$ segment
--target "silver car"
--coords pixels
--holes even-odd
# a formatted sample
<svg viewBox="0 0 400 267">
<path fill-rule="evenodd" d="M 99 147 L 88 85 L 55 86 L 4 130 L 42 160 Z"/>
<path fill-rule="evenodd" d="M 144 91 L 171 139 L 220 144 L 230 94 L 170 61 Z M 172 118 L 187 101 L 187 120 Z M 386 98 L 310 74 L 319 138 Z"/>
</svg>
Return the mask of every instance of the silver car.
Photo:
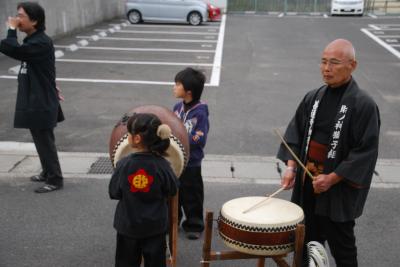
<svg viewBox="0 0 400 267">
<path fill-rule="evenodd" d="M 154 21 L 177 22 L 181 22 L 188 23 L 192 25 L 200 25 L 202 22 L 206 22 L 208 17 L 207 4 L 202 0 L 127 0 L 125 6 L 128 20 L 133 24 L 139 23 L 145 21 Z"/>
</svg>

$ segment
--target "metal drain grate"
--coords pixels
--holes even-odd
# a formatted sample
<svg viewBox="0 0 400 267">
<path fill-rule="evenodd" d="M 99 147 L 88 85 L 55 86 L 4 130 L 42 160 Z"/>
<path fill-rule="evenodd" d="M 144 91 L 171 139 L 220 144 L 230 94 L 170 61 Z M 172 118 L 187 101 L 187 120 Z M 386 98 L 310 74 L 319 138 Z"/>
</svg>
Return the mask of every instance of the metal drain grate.
<svg viewBox="0 0 400 267">
<path fill-rule="evenodd" d="M 91 174 L 112 174 L 113 172 L 113 167 L 111 161 L 108 157 L 99 157 L 97 161 L 92 164 L 88 173 Z"/>
</svg>

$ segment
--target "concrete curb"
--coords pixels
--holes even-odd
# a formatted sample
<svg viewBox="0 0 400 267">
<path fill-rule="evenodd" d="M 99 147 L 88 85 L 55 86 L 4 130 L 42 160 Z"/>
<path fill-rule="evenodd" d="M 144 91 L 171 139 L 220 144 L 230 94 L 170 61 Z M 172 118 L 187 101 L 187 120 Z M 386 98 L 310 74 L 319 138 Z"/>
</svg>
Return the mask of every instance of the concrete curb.
<svg viewBox="0 0 400 267">
<path fill-rule="evenodd" d="M 284 164 L 274 157 L 260 156 L 236 155 L 206 155 L 203 164 L 202 173 L 205 182 L 260 184 L 280 184 L 280 177 L 277 171 L 277 162 L 283 170 Z M 0 179 L 5 179 L 26 178 L 32 175 L 39 173 L 41 168 L 39 159 L 33 145 L 29 144 L 19 144 L 13 147 L 18 149 L 10 149 L 10 146 L 0 142 Z M 59 152 L 59 157 L 64 177 L 67 179 L 73 178 L 88 179 L 109 179 L 111 174 L 91 174 L 89 171 L 94 163 L 99 159 L 108 157 L 108 153 L 64 152 Z M 396 159 L 379 159 L 376 168 L 376 170 L 379 176 L 374 175 L 373 180 L 372 187 L 381 188 L 400 188 L 400 160 Z"/>
</svg>

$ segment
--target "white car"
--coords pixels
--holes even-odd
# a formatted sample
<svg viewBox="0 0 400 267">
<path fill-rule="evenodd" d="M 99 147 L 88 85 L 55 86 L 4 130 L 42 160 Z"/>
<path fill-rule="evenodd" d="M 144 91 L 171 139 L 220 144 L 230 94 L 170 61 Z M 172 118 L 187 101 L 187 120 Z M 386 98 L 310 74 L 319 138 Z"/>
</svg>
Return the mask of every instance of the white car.
<svg viewBox="0 0 400 267">
<path fill-rule="evenodd" d="M 357 15 L 362 16 L 364 11 L 364 0 L 332 0 L 331 5 L 331 15 Z"/>
<path fill-rule="evenodd" d="M 139 23 L 145 21 L 153 21 L 176 22 L 188 23 L 192 25 L 199 25 L 203 22 L 206 22 L 208 18 L 207 4 L 202 0 L 127 0 L 125 6 L 128 20 L 133 24 Z"/>
</svg>

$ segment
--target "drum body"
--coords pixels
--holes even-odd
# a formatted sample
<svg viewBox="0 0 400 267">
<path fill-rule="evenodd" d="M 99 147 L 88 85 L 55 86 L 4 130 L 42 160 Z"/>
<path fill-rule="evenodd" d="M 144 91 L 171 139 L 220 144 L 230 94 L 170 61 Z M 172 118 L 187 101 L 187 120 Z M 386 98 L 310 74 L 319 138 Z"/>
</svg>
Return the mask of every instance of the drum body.
<svg viewBox="0 0 400 267">
<path fill-rule="evenodd" d="M 160 119 L 162 123 L 169 125 L 172 133 L 170 137 L 170 147 L 167 149 L 165 158 L 171 163 L 171 166 L 175 174 L 179 177 L 183 171 L 189 159 L 189 148 L 188 135 L 185 126 L 173 112 L 164 107 L 152 105 L 147 105 L 135 108 L 123 115 L 123 116 L 118 122 L 112 131 L 109 143 L 109 154 L 113 167 L 115 167 L 117 162 L 124 157 L 135 152 L 135 149 L 130 146 L 128 142 L 128 133 L 126 125 L 130 117 L 135 113 L 151 113 L 155 115 Z"/>
<path fill-rule="evenodd" d="M 304 217 L 303 210 L 295 204 L 285 200 L 274 198 L 269 199 L 261 206 L 246 213 L 242 212 L 265 199 L 265 197 L 244 197 L 231 200 L 225 203 L 222 207 L 218 221 L 218 227 L 221 238 L 228 247 L 244 253 L 265 256 L 282 255 L 290 252 L 294 250 L 295 232 L 297 225 L 303 221 Z"/>
</svg>

